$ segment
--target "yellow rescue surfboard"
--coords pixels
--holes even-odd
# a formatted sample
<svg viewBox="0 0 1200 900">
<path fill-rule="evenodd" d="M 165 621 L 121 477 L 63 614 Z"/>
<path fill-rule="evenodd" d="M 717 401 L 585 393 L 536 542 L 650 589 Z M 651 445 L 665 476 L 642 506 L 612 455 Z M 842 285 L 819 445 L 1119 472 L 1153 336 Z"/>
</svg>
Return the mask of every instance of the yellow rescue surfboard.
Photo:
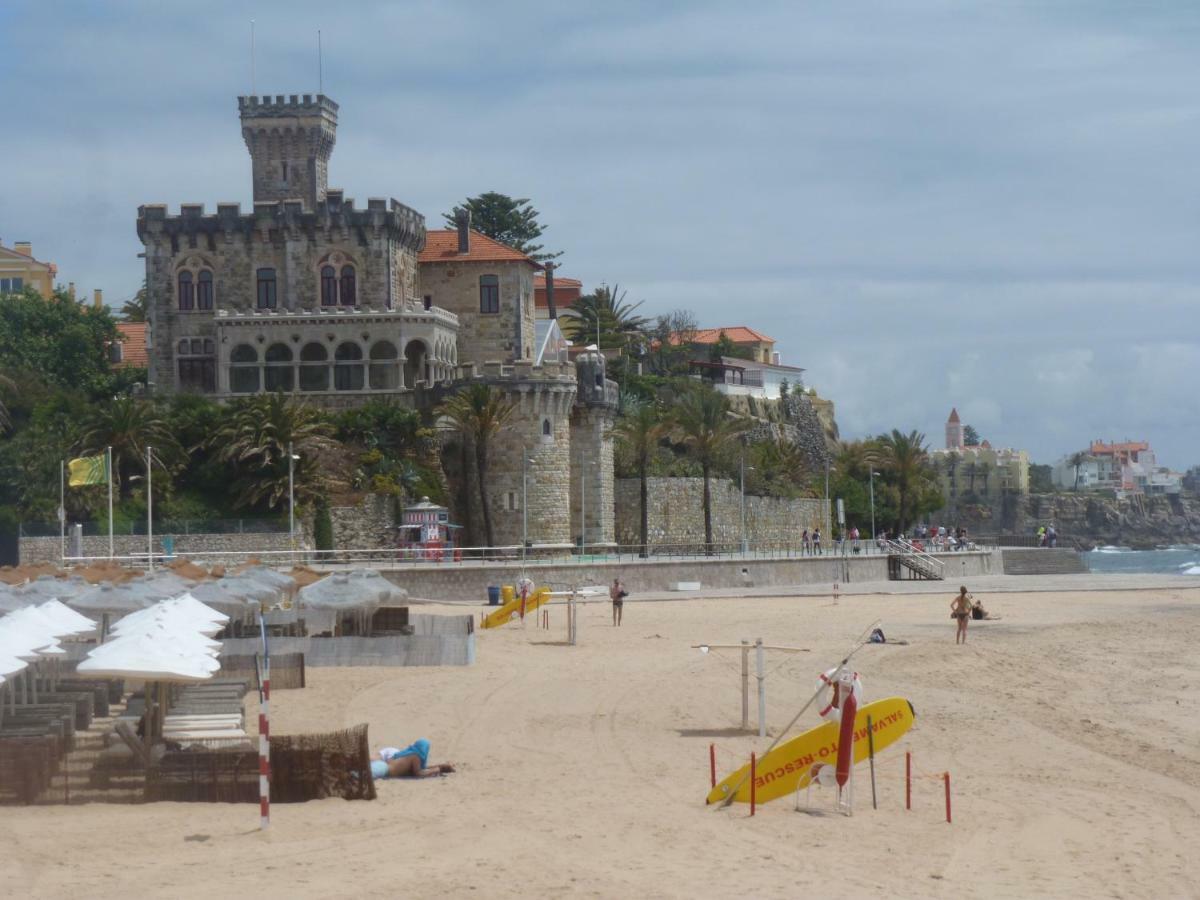
<svg viewBox="0 0 1200 900">
<path fill-rule="evenodd" d="M 519 595 L 491 613 L 485 618 L 482 627 L 486 629 L 498 627 L 507 623 L 515 616 L 519 616 L 521 609 L 521 599 Z M 549 588 L 542 587 L 533 592 L 525 601 L 525 614 L 528 615 L 551 598 Z"/>
<path fill-rule="evenodd" d="M 840 722 L 828 721 L 780 745 L 756 762 L 756 802 L 761 804 L 792 793 L 808 785 L 814 766 L 823 763 L 836 764 Z M 903 736 L 912 726 L 915 714 L 909 701 L 900 697 L 892 697 L 869 703 L 856 712 L 854 738 L 854 763 L 860 762 L 868 758 L 867 715 L 871 715 L 874 734 L 874 748 L 877 754 Z M 724 801 L 735 788 L 734 802 L 750 803 L 749 763 L 720 781 L 707 796 L 706 804 Z"/>
</svg>

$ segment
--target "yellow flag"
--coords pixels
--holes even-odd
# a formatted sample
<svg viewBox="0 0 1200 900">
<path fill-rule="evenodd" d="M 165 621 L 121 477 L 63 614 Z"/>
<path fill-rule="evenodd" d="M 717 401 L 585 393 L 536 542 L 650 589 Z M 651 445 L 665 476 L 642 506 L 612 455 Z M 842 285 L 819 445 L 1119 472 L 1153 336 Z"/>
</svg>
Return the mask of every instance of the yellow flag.
<svg viewBox="0 0 1200 900">
<path fill-rule="evenodd" d="M 68 464 L 69 472 L 69 485 L 73 487 L 108 483 L 105 455 L 101 455 L 71 459 Z"/>
</svg>

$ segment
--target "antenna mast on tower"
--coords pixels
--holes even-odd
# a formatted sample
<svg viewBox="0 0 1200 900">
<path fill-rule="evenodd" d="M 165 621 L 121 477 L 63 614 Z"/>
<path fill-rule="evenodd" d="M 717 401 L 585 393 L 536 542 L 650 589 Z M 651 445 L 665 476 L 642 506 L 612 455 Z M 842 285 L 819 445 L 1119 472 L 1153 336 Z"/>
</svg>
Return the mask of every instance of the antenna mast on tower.
<svg viewBox="0 0 1200 900">
<path fill-rule="evenodd" d="M 323 62 L 322 43 L 321 30 L 318 28 L 318 74 L 319 88 L 318 93 L 323 94 Z"/>
<path fill-rule="evenodd" d="M 255 19 L 250 19 L 250 51 L 251 73 L 251 96 L 256 95 L 255 60 Z"/>
</svg>

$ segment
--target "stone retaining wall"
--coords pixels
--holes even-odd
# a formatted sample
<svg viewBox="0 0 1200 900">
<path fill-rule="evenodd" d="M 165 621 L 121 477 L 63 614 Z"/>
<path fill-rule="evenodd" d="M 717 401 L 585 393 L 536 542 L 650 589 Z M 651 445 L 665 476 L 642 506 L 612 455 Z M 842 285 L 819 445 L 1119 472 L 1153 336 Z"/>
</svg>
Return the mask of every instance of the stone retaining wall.
<svg viewBox="0 0 1200 900">
<path fill-rule="evenodd" d="M 704 522 L 702 500 L 703 478 L 650 478 L 648 482 L 648 540 L 651 545 L 699 545 L 704 543 Z M 753 544 L 799 545 L 802 531 L 819 526 L 827 542 L 831 536 L 829 502 L 817 499 L 790 499 L 746 495 L 746 540 Z M 727 546 L 738 546 L 741 539 L 741 499 L 739 485 L 728 479 L 710 479 L 714 543 Z M 638 478 L 627 478 L 616 481 L 616 538 L 619 545 L 634 546 L 640 541 L 640 490 Z"/>
<path fill-rule="evenodd" d="M 525 569 L 536 584 L 547 584 L 556 589 L 611 584 L 614 577 L 620 577 L 632 593 L 668 590 L 673 582 L 699 581 L 703 588 L 730 588 L 866 582 L 887 580 L 887 556 L 844 557 L 826 556 L 792 558 L 694 558 L 663 560 L 630 559 L 578 563 L 529 563 Z M 519 563 L 509 564 L 418 566 L 381 570 L 382 574 L 415 598 L 456 601 L 477 599 L 485 603 L 488 585 L 514 584 L 523 571 Z M 945 590 L 944 585 L 961 577 L 1002 572 L 999 557 L 990 551 L 936 554 L 945 564 L 946 582 L 930 582 L 932 591 Z"/>
<path fill-rule="evenodd" d="M 287 532 L 247 533 L 172 534 L 175 553 L 201 558 L 206 561 L 225 564 L 245 562 L 247 551 L 265 552 L 290 550 L 291 544 Z M 58 536 L 48 537 L 20 537 L 19 542 L 19 557 L 22 564 L 45 563 L 60 564 L 62 544 Z M 144 560 L 147 549 L 146 535 L 115 535 L 114 540 L 114 552 L 117 557 L 141 556 Z M 107 557 L 109 553 L 109 540 L 107 535 L 85 535 L 82 540 L 82 551 L 84 557 Z M 162 553 L 162 536 L 156 535 L 154 541 L 156 553 Z M 300 537 L 298 524 L 297 546 L 304 547 Z M 69 537 L 67 545 L 70 554 Z"/>
</svg>

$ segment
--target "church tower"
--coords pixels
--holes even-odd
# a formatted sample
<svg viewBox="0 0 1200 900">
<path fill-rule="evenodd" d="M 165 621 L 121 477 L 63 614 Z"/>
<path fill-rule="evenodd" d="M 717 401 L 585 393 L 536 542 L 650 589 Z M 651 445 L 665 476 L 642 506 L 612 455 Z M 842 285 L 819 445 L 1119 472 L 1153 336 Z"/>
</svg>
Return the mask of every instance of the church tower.
<svg viewBox="0 0 1200 900">
<path fill-rule="evenodd" d="M 945 446 L 947 450 L 962 450 L 964 446 L 963 427 L 956 409 L 953 407 L 945 426 Z"/>
<path fill-rule="evenodd" d="M 238 98 L 243 137 L 252 159 L 253 197 L 256 203 L 300 199 L 309 211 L 314 211 L 326 196 L 328 184 L 328 163 L 336 138 L 338 104 L 322 94 L 314 95 L 243 96 Z"/>
</svg>

